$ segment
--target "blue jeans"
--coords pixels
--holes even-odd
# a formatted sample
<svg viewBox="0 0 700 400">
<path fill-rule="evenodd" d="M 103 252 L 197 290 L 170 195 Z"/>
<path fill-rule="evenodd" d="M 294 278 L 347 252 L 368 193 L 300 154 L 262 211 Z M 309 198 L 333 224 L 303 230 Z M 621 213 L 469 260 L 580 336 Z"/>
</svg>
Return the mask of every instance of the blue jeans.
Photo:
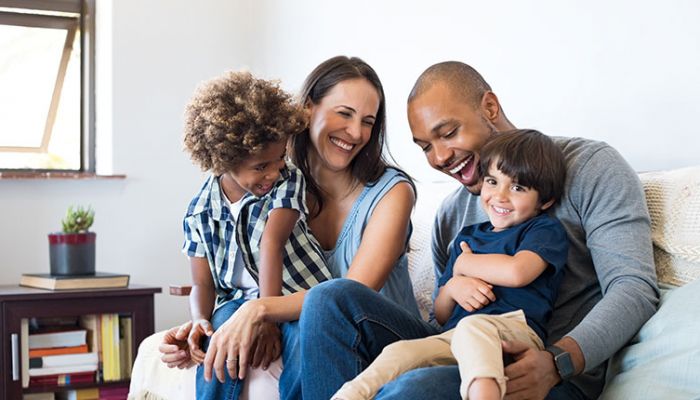
<svg viewBox="0 0 700 400">
<path fill-rule="evenodd" d="M 300 371 L 298 367 L 301 363 L 299 339 L 299 321 L 285 323 L 281 325 L 282 337 L 282 358 L 284 367 L 280 377 L 279 385 L 280 395 L 280 400 L 295 399 L 301 399 L 301 383 L 300 376 L 294 371 Z"/>
<path fill-rule="evenodd" d="M 405 373 L 383 387 L 378 393 L 374 400 L 397 399 L 406 400 L 429 399 L 454 400 L 462 400 L 459 391 L 461 381 L 458 366 L 441 366 L 421 368 Z M 563 384 L 553 388 L 545 400 L 586 400 L 585 395 L 572 384 Z"/>
<path fill-rule="evenodd" d="M 203 365 L 198 365 L 196 375 L 196 399 L 215 399 L 238 400 L 245 380 L 233 379 L 225 372 L 225 379 L 224 383 L 219 382 L 214 375 L 212 382 L 205 382 L 203 374 L 204 370 Z M 299 327 L 298 321 L 281 324 L 282 338 L 282 356 L 284 365 L 298 365 L 300 361 L 300 348 L 298 339 Z M 281 391 L 281 399 L 288 399 L 301 398 L 301 383 L 298 376 L 285 374 L 286 367 L 280 377 L 280 388 L 288 388 Z M 211 320 L 212 325 L 215 332 L 244 302 L 244 298 L 230 302 L 216 310 Z M 209 337 L 206 337 L 203 346 L 205 352 L 209 344 Z"/>
<path fill-rule="evenodd" d="M 212 399 L 237 400 L 242 389 L 243 382 L 238 379 L 232 379 L 226 370 L 224 374 L 225 380 L 223 383 L 219 382 L 214 374 L 212 381 L 208 382 L 204 379 L 204 366 L 201 364 L 197 366 L 195 387 L 197 399 Z M 215 311 L 210 321 L 215 332 L 235 312 L 247 300 L 243 299 L 239 299 L 230 301 Z M 205 337 L 202 349 L 206 352 L 210 341 L 210 337 Z"/>
<path fill-rule="evenodd" d="M 398 340 L 421 338 L 439 333 L 438 329 L 424 322 L 385 297 L 359 283 L 345 279 L 336 279 L 318 285 L 307 292 L 299 323 L 301 329 L 300 342 L 302 358 L 300 371 L 291 371 L 297 367 L 285 365 L 285 372 L 299 374 L 304 400 L 329 399 L 345 382 L 354 378 L 377 357 L 385 346 Z M 460 399 L 459 391 L 460 379 L 458 367 L 456 365 L 415 369 L 402 375 L 382 388 L 374 399 Z M 555 400 L 586 398 L 572 385 L 561 385 L 552 390 L 546 399 Z"/>
<path fill-rule="evenodd" d="M 420 338 L 438 333 L 437 329 L 411 314 L 400 306 L 373 290 L 355 281 L 344 279 L 336 279 L 319 284 L 307 292 L 299 323 L 301 331 L 300 340 L 302 358 L 300 371 L 294 366 L 285 365 L 285 372 L 299 376 L 304 400 L 328 399 L 348 380 L 352 379 L 368 366 L 386 345 L 399 340 Z"/>
</svg>

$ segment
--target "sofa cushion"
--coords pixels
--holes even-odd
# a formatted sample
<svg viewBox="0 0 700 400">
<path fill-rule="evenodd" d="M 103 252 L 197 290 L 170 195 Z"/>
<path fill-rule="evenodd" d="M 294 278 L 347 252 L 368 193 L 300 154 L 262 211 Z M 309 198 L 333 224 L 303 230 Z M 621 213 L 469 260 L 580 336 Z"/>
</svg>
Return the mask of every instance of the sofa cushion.
<svg viewBox="0 0 700 400">
<path fill-rule="evenodd" d="M 412 283 L 414 295 L 418 304 L 423 319 L 428 320 L 432 307 L 432 296 L 435 286 L 435 278 L 431 247 L 431 234 L 436 212 L 445 197 L 450 193 L 458 188 L 459 184 L 453 180 L 442 182 L 416 182 L 417 195 L 416 204 L 411 218 L 413 227 L 408 254 L 409 264 L 408 268 Z"/>
<path fill-rule="evenodd" d="M 607 378 L 607 383 L 601 399 L 697 399 L 700 395 L 700 321 L 695 314 L 700 307 L 700 279 L 678 288 L 662 290 L 661 300 L 659 310 L 641 329 L 631 342 L 614 356 L 610 361 Z"/>
<path fill-rule="evenodd" d="M 643 184 L 652 224 L 652 238 L 654 246 L 654 256 L 659 282 L 679 286 L 694 280 L 700 276 L 700 167 L 691 167 L 666 171 L 645 173 L 640 174 L 640 178 Z"/>
</svg>

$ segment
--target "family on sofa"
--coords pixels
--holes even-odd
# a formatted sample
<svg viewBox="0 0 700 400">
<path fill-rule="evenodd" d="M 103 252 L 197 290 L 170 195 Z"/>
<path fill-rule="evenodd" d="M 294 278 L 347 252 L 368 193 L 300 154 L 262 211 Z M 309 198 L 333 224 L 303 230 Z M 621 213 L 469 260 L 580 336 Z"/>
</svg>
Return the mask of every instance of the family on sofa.
<svg viewBox="0 0 700 400">
<path fill-rule="evenodd" d="M 191 320 L 167 332 L 158 350 L 169 367 L 190 368 L 197 364 L 197 398 L 328 399 L 364 370 L 392 343 L 440 334 L 444 329 L 435 322 L 421 319 L 411 287 L 407 258 L 411 211 L 418 194 L 410 176 L 385 158 L 385 94 L 376 72 L 361 59 L 338 56 L 321 63 L 306 79 L 297 104 L 275 85 L 242 73 L 227 74 L 202 86 L 187 109 L 185 144 L 194 161 L 211 174 L 187 210 L 183 251 L 190 257 L 192 271 Z M 604 386 L 607 360 L 632 338 L 656 310 L 659 298 L 652 248 L 650 219 L 639 177 L 614 149 L 606 144 L 585 139 L 554 137 L 553 141 L 563 157 L 566 168 L 563 196 L 549 205 L 535 195 L 534 209 L 559 221 L 569 241 L 564 274 L 542 286 L 558 294 L 538 345 L 509 335 L 508 329 L 496 330 L 505 364 L 497 376 L 465 374 L 452 356 L 418 365 L 382 386 L 373 398 L 427 399 L 432 398 L 585 399 L 598 397 Z M 498 279 L 491 281 L 476 270 L 502 267 L 468 258 L 450 261 L 450 249 L 462 228 L 480 223 L 502 219 L 516 218 L 502 229 L 515 229 L 522 222 L 519 196 L 539 194 L 525 176 L 500 164 L 498 159 L 480 168 L 481 150 L 499 136 L 525 134 L 509 121 L 495 93 L 479 73 L 465 63 L 449 61 L 432 65 L 419 76 L 407 100 L 407 113 L 413 141 L 422 149 L 430 166 L 458 181 L 462 186 L 446 198 L 436 213 L 431 244 L 436 277 L 439 281 L 449 264 L 471 264 L 447 275 L 434 295 L 471 316 L 498 299 L 496 288 L 508 286 Z M 535 260 L 537 275 L 554 275 L 559 270 L 544 248 L 526 247 L 505 257 L 524 255 Z M 485 185 L 509 178 L 513 182 L 500 192 L 501 202 L 482 207 L 480 194 Z M 495 383 L 496 391 L 471 392 L 483 383 Z"/>
</svg>

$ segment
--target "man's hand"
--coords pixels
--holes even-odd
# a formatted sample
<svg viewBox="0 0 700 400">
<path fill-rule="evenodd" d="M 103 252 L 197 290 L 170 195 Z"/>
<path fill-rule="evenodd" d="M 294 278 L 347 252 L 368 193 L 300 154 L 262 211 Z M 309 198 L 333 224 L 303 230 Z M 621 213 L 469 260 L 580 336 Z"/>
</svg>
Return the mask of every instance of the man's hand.
<svg viewBox="0 0 700 400">
<path fill-rule="evenodd" d="M 281 333 L 277 324 L 265 322 L 258 327 L 251 350 L 252 353 L 250 365 L 254 368 L 262 367 L 265 371 L 272 361 L 276 360 L 281 355 Z"/>
<path fill-rule="evenodd" d="M 518 341 L 503 341 L 502 346 L 504 354 L 511 354 L 516 361 L 505 367 L 505 374 L 508 378 L 505 400 L 514 400 L 531 399 L 535 400 L 544 399 L 550 391 L 560 380 L 552 355 L 548 351 L 532 349 L 522 342 Z"/>
<path fill-rule="evenodd" d="M 461 276 L 453 276 L 448 282 L 445 287 L 454 301 L 467 311 L 472 312 L 479 309 L 496 300 L 492 290 L 493 286 L 477 278 Z"/>
</svg>

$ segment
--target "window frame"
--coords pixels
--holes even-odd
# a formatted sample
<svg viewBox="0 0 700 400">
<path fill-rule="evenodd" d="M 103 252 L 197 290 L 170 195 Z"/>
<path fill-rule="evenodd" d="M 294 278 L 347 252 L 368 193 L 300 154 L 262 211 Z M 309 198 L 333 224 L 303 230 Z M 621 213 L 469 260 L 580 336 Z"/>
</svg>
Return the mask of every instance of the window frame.
<svg viewBox="0 0 700 400">
<path fill-rule="evenodd" d="M 96 174 L 95 144 L 95 0 L 4 0 L 1 5 L 4 9 L 21 8 L 23 13 L 7 11 L 0 12 L 0 23 L 7 25 L 68 29 L 66 40 L 53 93 L 41 146 L 22 150 L 7 146 L 0 146 L 0 148 L 7 150 L 31 152 L 46 147 L 50 138 L 46 127 L 53 125 L 58 97 L 57 89 L 61 89 L 68 58 L 72 49 L 75 34 L 80 30 L 80 86 L 80 170 L 50 169 L 13 169 L 0 167 L 0 178 L 6 176 L 21 176 L 27 174 L 36 174 L 40 176 L 49 176 L 46 174 L 56 174 L 62 176 L 73 174 L 82 176 Z M 74 23 L 74 18 L 55 15 L 47 15 L 39 11 L 79 13 L 77 28 Z M 39 12 L 31 13 L 32 9 Z"/>
</svg>

